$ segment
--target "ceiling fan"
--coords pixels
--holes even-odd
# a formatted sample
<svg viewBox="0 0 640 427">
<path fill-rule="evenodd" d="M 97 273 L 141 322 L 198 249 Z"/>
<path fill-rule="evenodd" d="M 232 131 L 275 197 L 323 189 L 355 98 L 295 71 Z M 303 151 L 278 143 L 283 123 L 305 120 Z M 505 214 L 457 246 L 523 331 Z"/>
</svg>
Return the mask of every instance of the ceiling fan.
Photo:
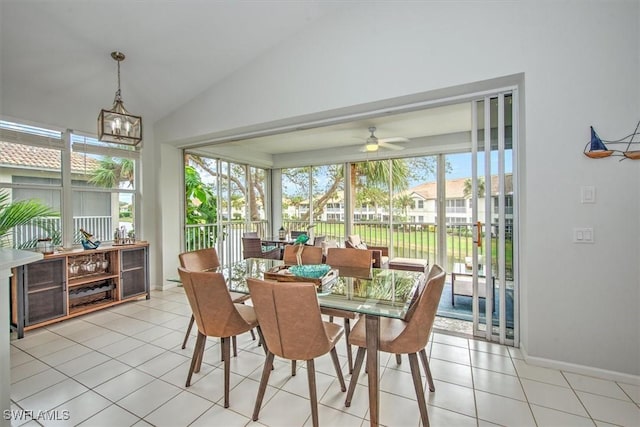
<svg viewBox="0 0 640 427">
<path fill-rule="evenodd" d="M 404 142 L 408 142 L 410 139 L 403 137 L 377 138 L 375 135 L 376 127 L 372 127 L 367 128 L 371 134 L 367 139 L 365 145 L 360 151 L 365 152 L 375 152 L 379 150 L 379 148 L 384 148 L 392 150 L 401 150 L 405 148 L 391 143 Z"/>
</svg>

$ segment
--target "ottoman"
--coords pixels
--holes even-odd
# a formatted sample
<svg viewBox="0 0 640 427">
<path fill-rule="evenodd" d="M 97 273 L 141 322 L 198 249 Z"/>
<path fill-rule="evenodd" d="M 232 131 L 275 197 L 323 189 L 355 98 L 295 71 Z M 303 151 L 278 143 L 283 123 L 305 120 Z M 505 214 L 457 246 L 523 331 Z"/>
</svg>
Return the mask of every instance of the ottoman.
<svg viewBox="0 0 640 427">
<path fill-rule="evenodd" d="M 429 262 L 425 259 L 409 258 L 404 258 L 399 257 L 389 260 L 389 269 L 403 270 L 410 271 L 414 271 L 427 273 L 428 269 Z"/>
</svg>

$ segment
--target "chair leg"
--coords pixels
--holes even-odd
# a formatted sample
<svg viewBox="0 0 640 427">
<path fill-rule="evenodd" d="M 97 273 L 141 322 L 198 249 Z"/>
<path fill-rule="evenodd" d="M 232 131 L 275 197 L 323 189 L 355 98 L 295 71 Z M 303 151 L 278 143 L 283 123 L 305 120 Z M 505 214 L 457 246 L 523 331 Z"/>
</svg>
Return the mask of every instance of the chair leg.
<svg viewBox="0 0 640 427">
<path fill-rule="evenodd" d="M 224 359 L 224 407 L 227 408 L 229 407 L 229 398 L 230 376 L 230 341 L 229 337 L 225 338 L 222 338 L 222 343 Z"/>
<path fill-rule="evenodd" d="M 260 326 L 257 326 L 256 328 L 258 333 L 259 339 L 259 345 L 262 345 L 265 356 L 268 356 L 269 354 L 266 344 L 262 344 L 264 343 L 264 339 Z"/>
<path fill-rule="evenodd" d="M 274 356 L 271 352 L 267 352 L 266 358 L 262 373 L 261 380 L 254 408 L 253 417 L 252 416 L 253 421 L 257 421 L 266 389 L 268 381 L 272 368 Z M 260 329 L 258 329 L 259 334 L 261 334 Z"/>
<path fill-rule="evenodd" d="M 400 354 L 396 354 L 395 357 L 396 357 L 396 361 L 397 365 L 400 365 L 402 363 L 402 359 Z"/>
<path fill-rule="evenodd" d="M 353 373 L 352 374 L 345 402 L 345 406 L 348 407 L 350 406 L 355 388 L 357 384 L 357 380 L 361 370 L 364 358 L 366 352 L 366 348 L 362 347 L 359 347 L 356 356 Z"/>
<path fill-rule="evenodd" d="M 425 372 L 429 387 L 430 392 L 435 392 L 435 388 L 430 368 L 425 349 L 422 349 L 419 353 Z"/>
<path fill-rule="evenodd" d="M 236 357 L 237 357 L 237 347 L 236 336 L 234 336 L 232 337 L 233 349 L 233 356 Z"/>
<path fill-rule="evenodd" d="M 194 323 L 194 315 L 192 314 L 190 319 L 188 327 L 186 332 L 185 335 L 182 346 L 181 348 L 184 349 L 186 348 L 186 345 L 192 328 Z"/>
<path fill-rule="evenodd" d="M 291 360 L 291 376 L 295 376 L 296 374 L 296 360 Z"/>
<path fill-rule="evenodd" d="M 331 356 L 341 388 L 341 391 L 346 391 L 346 388 L 343 376 L 338 357 L 337 352 L 334 345 L 330 352 Z"/>
<path fill-rule="evenodd" d="M 416 396 L 421 416 L 422 422 L 423 427 L 429 427 L 428 411 L 427 410 L 424 393 L 420 372 L 418 360 L 416 353 L 409 353 L 409 359 L 410 365 L 414 386 L 416 392 Z"/>
<path fill-rule="evenodd" d="M 186 382 L 185 387 L 189 387 L 190 385 L 192 376 L 194 372 L 195 368 L 198 363 L 198 359 L 200 354 L 200 346 L 204 347 L 204 344 L 206 337 L 198 331 L 197 339 L 194 350 L 190 367 L 188 375 Z"/>
<path fill-rule="evenodd" d="M 308 381 L 310 402 L 312 415 L 312 421 L 313 427 L 319 427 L 318 415 L 317 398 L 316 377 L 315 372 L 314 361 L 315 360 L 311 359 L 307 361 L 307 367 Z"/>
<path fill-rule="evenodd" d="M 344 320 L 344 329 L 345 333 L 344 334 L 347 352 L 347 354 L 349 373 L 352 374 L 353 372 L 353 364 L 351 346 L 349 342 L 350 326 L 350 321 L 349 319 L 345 317 Z"/>
<path fill-rule="evenodd" d="M 201 345 L 200 345 L 197 359 L 197 363 L 194 371 L 195 373 L 199 373 L 200 371 L 206 344 L 206 339 L 207 339 L 206 335 L 203 335 L 203 337 Z"/>
<path fill-rule="evenodd" d="M 255 342 L 256 338 L 255 334 L 252 328 L 250 331 L 251 337 L 252 335 L 252 340 L 254 340 Z"/>
</svg>

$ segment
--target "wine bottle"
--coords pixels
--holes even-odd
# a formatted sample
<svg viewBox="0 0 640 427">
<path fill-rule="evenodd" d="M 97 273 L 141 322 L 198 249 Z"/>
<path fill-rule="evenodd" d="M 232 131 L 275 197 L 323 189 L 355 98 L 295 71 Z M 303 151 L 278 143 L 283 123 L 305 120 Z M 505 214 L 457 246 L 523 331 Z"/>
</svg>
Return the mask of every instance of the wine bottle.
<svg viewBox="0 0 640 427">
<path fill-rule="evenodd" d="M 92 234 L 81 228 L 80 227 L 80 231 L 83 236 L 85 239 L 86 240 L 92 243 L 95 243 L 96 241 Z"/>
</svg>

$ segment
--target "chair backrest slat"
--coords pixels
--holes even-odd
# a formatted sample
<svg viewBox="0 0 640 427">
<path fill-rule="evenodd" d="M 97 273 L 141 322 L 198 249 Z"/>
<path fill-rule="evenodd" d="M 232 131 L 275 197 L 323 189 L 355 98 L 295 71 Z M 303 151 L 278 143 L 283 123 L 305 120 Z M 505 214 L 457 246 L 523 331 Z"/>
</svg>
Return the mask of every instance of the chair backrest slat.
<svg viewBox="0 0 640 427">
<path fill-rule="evenodd" d="M 238 312 L 231 299 L 224 277 L 221 273 L 211 272 L 190 271 L 180 267 L 178 271 L 199 331 L 208 336 L 225 337 L 236 335 L 238 329 L 242 329 L 247 323 Z"/>
<path fill-rule="evenodd" d="M 322 248 L 313 246 L 302 245 L 303 250 L 301 256 L 302 264 L 322 264 Z M 297 254 L 300 249 L 301 245 L 286 245 L 284 248 L 284 252 L 283 259 L 284 263 L 288 265 L 297 265 Z"/>
<path fill-rule="evenodd" d="M 268 349 L 277 356 L 293 360 L 310 360 L 331 350 L 331 343 L 326 334 L 321 316 L 315 285 L 311 283 L 276 282 L 247 278 L 247 283 L 249 287 L 255 312 Z"/>
<path fill-rule="evenodd" d="M 445 281 L 446 275 L 445 271 L 438 265 L 434 263 L 429 274 L 424 287 L 415 291 L 420 293 L 417 300 L 411 306 L 405 318 L 406 324 L 405 328 L 394 341 L 404 349 L 406 353 L 417 352 L 426 346 L 432 328 Z"/>
<path fill-rule="evenodd" d="M 368 268 L 372 268 L 373 258 L 372 251 L 349 248 L 329 248 L 327 252 L 326 263 L 333 267 L 337 267 Z"/>
<path fill-rule="evenodd" d="M 216 271 L 220 266 L 220 262 L 215 248 L 207 248 L 178 254 L 181 267 L 193 271 Z"/>
</svg>

